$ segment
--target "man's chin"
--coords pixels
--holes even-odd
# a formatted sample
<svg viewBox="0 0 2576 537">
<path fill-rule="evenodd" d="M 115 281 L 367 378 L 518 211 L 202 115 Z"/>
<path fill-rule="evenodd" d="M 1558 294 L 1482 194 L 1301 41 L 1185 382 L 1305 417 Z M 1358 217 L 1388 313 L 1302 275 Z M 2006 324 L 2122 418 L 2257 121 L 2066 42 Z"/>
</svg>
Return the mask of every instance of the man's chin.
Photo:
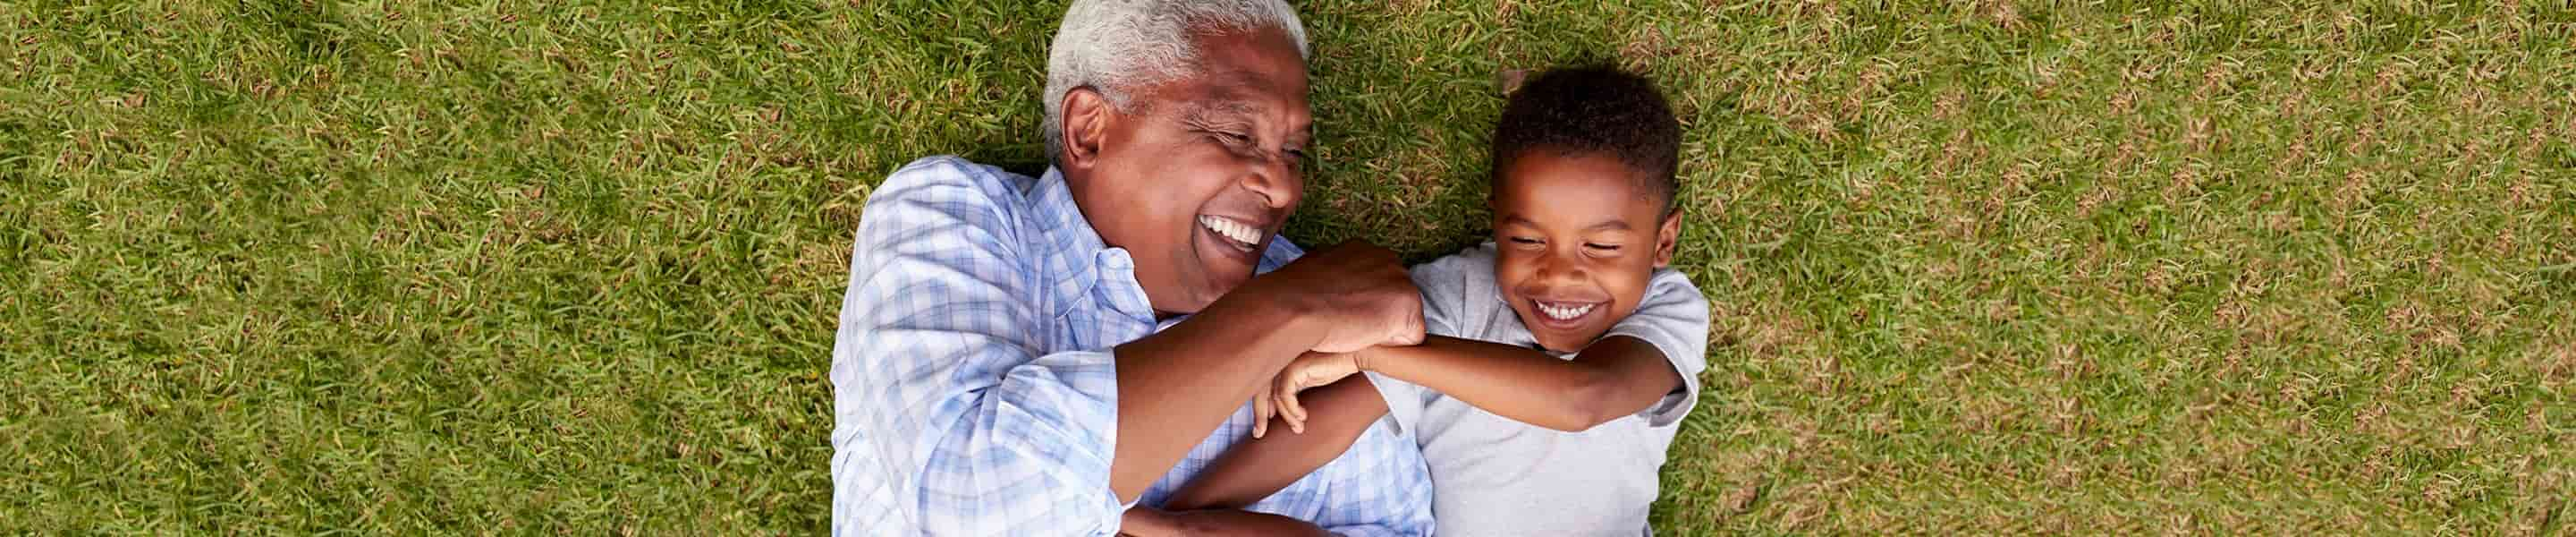
<svg viewBox="0 0 2576 537">
<path fill-rule="evenodd" d="M 1170 304 L 1158 302 L 1153 305 L 1155 310 L 1164 316 L 1195 314 L 1248 281 L 1254 269 L 1250 264 L 1238 261 L 1235 257 L 1219 253 L 1213 255 L 1203 250 L 1192 252 L 1198 265 L 1191 273 L 1183 275 L 1176 281 L 1182 287 Z"/>
<path fill-rule="evenodd" d="M 1211 302 L 1218 298 L 1230 293 L 1239 288 L 1250 279 L 1249 269 L 1236 273 L 1228 273 L 1215 276 L 1208 282 L 1206 295 Z"/>
<path fill-rule="evenodd" d="M 1225 284 L 1220 280 L 1203 279 L 1189 286 L 1167 303 L 1159 301 L 1151 305 L 1159 317 L 1167 317 L 1195 314 L 1203 310 L 1224 295 L 1240 285 L 1239 279 L 1231 284 Z"/>
<path fill-rule="evenodd" d="M 1198 296 L 1203 297 L 1200 306 L 1213 302 L 1239 288 L 1250 279 L 1251 271 L 1249 267 L 1232 266 L 1232 267 L 1212 263 L 1211 266 L 1204 266 L 1206 278 L 1201 284 Z"/>
</svg>

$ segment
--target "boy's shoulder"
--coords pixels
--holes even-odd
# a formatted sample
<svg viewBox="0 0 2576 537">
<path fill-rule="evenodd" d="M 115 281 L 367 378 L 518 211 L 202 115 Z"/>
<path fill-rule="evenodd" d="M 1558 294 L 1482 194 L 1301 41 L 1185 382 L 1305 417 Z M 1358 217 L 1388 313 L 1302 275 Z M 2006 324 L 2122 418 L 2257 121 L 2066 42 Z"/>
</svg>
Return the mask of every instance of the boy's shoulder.
<svg viewBox="0 0 2576 537">
<path fill-rule="evenodd" d="M 1488 241 L 1461 250 L 1455 253 L 1412 267 L 1411 272 L 1418 279 L 1426 275 L 1439 277 L 1481 275 L 1487 281 L 1491 280 L 1493 267 L 1497 257 L 1496 243 Z"/>
<path fill-rule="evenodd" d="M 1647 301 L 1654 302 L 1658 297 L 1670 300 L 1707 303 L 1704 295 L 1688 274 L 1673 266 L 1657 267 L 1648 279 Z"/>
<path fill-rule="evenodd" d="M 1471 327 L 1485 326 L 1496 309 L 1504 309 L 1494 278 L 1494 265 L 1497 257 L 1495 245 L 1489 241 L 1408 269 L 1412 279 L 1423 295 L 1425 320 L 1439 335 L 1477 339 L 1475 334 L 1457 333 Z"/>
</svg>

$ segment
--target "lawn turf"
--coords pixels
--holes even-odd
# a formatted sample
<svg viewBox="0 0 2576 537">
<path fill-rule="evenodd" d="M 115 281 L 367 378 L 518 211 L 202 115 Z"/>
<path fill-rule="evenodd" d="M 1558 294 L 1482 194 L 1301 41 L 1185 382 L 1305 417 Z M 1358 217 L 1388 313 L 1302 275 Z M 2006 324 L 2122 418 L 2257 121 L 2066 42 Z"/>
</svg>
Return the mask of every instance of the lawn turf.
<svg viewBox="0 0 2576 537">
<path fill-rule="evenodd" d="M 1659 533 L 2567 533 L 2576 521 L 2576 131 L 2576 13 L 2566 1 L 2158 2 L 2112 1 L 1430 2 L 1300 1 L 1312 39 L 1317 163 L 1289 237 L 1309 246 L 1365 237 L 1424 261 L 1474 242 L 1485 227 L 1483 145 L 1505 86 L 1525 71 L 1596 59 L 1647 71 L 1668 89 L 1685 123 L 1682 266 L 1708 294 L 1714 318 L 1705 392 L 1672 449 L 1652 521 Z M 917 1 L 476 2 L 0 2 L 0 476 L 0 533 L 815 533 L 828 522 L 829 348 L 860 204 L 887 172 L 917 157 L 953 153 L 1034 172 L 1044 56 L 1060 3 Z"/>
</svg>

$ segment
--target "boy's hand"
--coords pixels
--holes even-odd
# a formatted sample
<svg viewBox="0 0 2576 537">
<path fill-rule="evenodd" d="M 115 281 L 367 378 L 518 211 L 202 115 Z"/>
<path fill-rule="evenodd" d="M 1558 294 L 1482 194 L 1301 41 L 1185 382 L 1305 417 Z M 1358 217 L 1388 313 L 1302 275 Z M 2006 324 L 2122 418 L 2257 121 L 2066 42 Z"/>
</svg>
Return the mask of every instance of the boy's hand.
<svg viewBox="0 0 2576 537">
<path fill-rule="evenodd" d="M 1256 420 L 1253 434 L 1255 438 L 1262 438 L 1272 415 L 1277 415 L 1287 422 L 1292 432 L 1302 434 L 1307 415 L 1298 398 L 1298 393 L 1307 389 L 1328 385 L 1361 371 L 1361 352 L 1339 353 L 1309 352 L 1292 361 L 1275 376 L 1266 401 L 1257 395 L 1255 403 Z"/>
</svg>

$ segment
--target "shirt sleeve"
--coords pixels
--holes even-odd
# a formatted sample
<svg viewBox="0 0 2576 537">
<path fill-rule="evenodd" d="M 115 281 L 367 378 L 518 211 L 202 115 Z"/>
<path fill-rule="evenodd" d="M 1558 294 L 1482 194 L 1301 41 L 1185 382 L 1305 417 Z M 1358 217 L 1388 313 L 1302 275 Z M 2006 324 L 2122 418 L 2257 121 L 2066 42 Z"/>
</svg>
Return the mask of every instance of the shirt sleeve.
<svg viewBox="0 0 2576 537">
<path fill-rule="evenodd" d="M 835 395 L 833 528 L 836 534 L 926 533 L 988 535 L 1050 533 L 1104 534 L 1115 529 L 1122 506 L 1108 485 L 1116 422 L 1116 390 L 1113 358 L 1106 352 L 1041 353 L 1047 332 L 1028 275 L 1037 262 L 1017 246 L 1009 183 L 969 163 L 948 159 L 919 161 L 890 177 L 868 198 L 855 240 L 852 266 L 833 349 L 831 372 Z"/>
<path fill-rule="evenodd" d="M 1649 290 L 1639 307 L 1629 316 L 1611 328 L 1604 337 L 1619 335 L 1634 337 L 1652 345 L 1660 351 L 1683 380 L 1683 386 L 1636 415 L 1646 420 L 1651 427 L 1663 427 L 1677 424 L 1694 406 L 1701 386 L 1699 376 L 1706 366 L 1705 356 L 1709 318 L 1706 299 L 1682 272 L 1667 268 L 1657 270 L 1650 282 Z"/>
<path fill-rule="evenodd" d="M 1426 334 L 1454 337 L 1464 337 L 1461 327 L 1471 322 L 1462 318 L 1468 303 L 1468 294 L 1475 292 L 1474 280 L 1481 276 L 1472 271 L 1491 271 L 1490 255 L 1481 263 L 1473 254 L 1482 250 L 1471 250 L 1466 253 L 1449 256 L 1410 268 L 1408 274 L 1422 293 L 1423 313 Z M 1369 371 L 1368 377 L 1388 406 L 1389 415 L 1397 432 L 1412 431 L 1433 392 L 1415 384 Z"/>
</svg>

